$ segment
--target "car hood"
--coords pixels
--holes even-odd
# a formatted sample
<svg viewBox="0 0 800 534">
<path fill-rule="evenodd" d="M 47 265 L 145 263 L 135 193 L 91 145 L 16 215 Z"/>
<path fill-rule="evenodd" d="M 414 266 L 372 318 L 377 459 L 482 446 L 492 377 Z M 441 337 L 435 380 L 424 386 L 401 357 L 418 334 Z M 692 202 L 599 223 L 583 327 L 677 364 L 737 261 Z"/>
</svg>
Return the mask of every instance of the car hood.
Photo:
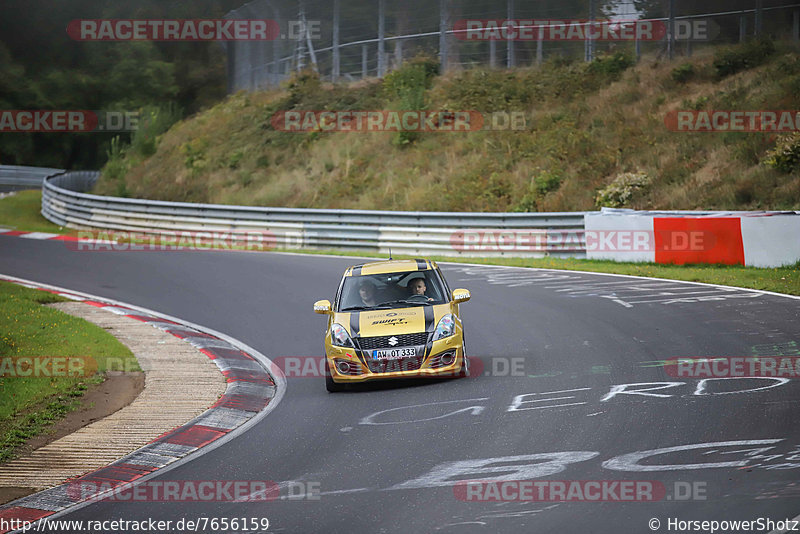
<svg viewBox="0 0 800 534">
<path fill-rule="evenodd" d="M 412 307 L 383 310 L 370 310 L 347 313 L 337 313 L 334 320 L 347 328 L 351 336 L 370 337 L 433 331 L 441 317 L 450 312 L 450 304 L 440 304 L 442 305 Z"/>
</svg>

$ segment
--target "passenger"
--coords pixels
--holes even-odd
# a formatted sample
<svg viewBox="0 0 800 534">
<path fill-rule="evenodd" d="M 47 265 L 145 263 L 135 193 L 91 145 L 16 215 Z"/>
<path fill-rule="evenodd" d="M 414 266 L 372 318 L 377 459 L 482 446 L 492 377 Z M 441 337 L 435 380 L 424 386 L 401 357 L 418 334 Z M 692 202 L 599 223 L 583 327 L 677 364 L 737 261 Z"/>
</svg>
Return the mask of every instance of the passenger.
<svg viewBox="0 0 800 534">
<path fill-rule="evenodd" d="M 370 279 L 366 279 L 361 281 L 359 285 L 359 295 L 361 299 L 364 306 L 374 306 L 377 304 L 376 295 L 376 289 L 374 284 Z"/>
</svg>

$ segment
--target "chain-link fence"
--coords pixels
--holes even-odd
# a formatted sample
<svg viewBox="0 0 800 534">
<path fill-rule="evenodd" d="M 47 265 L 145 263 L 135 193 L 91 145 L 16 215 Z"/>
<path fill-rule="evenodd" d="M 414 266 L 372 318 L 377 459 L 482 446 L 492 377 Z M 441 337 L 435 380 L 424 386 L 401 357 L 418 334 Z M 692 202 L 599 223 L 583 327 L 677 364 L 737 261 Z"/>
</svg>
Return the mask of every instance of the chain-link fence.
<svg viewBox="0 0 800 534">
<path fill-rule="evenodd" d="M 351 81 L 386 74 L 407 59 L 421 53 L 438 58 L 445 69 L 480 67 L 509 68 L 534 65 L 555 57 L 583 58 L 588 61 L 605 52 L 626 50 L 639 58 L 648 53 L 665 58 L 689 56 L 702 46 L 740 42 L 752 36 L 765 35 L 779 39 L 800 39 L 800 4 L 776 0 L 721 0 L 691 3 L 686 0 L 493 0 L 405 0 L 391 3 L 384 0 L 255 0 L 225 15 L 229 19 L 270 19 L 279 23 L 281 38 L 269 41 L 226 41 L 229 92 L 275 87 L 294 71 L 311 68 L 329 81 Z"/>
</svg>

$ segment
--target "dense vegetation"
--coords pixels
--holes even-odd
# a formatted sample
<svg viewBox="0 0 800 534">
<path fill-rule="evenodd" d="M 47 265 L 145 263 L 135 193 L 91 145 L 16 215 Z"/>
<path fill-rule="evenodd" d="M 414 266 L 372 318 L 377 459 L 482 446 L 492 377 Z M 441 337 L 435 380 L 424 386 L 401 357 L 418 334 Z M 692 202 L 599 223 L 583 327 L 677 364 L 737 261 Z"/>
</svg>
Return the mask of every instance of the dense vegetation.
<svg viewBox="0 0 800 534">
<path fill-rule="evenodd" d="M 179 123 L 161 137 L 156 151 L 121 147 L 106 167 L 97 192 L 171 200 L 283 206 L 427 210 L 552 211 L 594 209 L 597 205 L 668 209 L 799 209 L 800 201 L 800 141 L 797 135 L 784 136 L 767 133 L 686 133 L 669 131 L 664 120 L 670 110 L 800 109 L 800 57 L 791 46 L 756 40 L 739 46 L 710 49 L 685 62 L 661 63 L 649 56 L 637 65 L 622 51 L 602 56 L 591 64 L 556 58 L 539 67 L 512 71 L 474 69 L 437 76 L 434 62 L 420 58 L 381 80 L 346 86 L 325 84 L 309 71 L 293 78 L 283 91 L 233 95 L 211 110 Z M 287 133 L 274 130 L 269 119 L 280 110 L 325 110 L 407 109 L 411 106 L 434 110 L 523 111 L 529 116 L 526 131 L 485 131 L 466 133 Z"/>
</svg>

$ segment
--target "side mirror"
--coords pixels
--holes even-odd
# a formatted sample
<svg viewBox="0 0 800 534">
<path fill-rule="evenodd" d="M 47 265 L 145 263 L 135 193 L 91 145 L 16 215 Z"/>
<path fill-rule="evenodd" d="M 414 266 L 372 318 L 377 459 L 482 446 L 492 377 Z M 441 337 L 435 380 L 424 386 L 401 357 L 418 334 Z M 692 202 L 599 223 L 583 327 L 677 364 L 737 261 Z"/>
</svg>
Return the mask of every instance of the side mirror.
<svg viewBox="0 0 800 534">
<path fill-rule="evenodd" d="M 465 289 L 455 289 L 452 293 L 452 298 L 455 303 L 462 303 L 471 299 L 471 295 L 469 291 Z"/>
<path fill-rule="evenodd" d="M 331 314 L 331 304 L 329 300 L 320 300 L 314 303 L 314 312 L 320 314 Z"/>
</svg>

